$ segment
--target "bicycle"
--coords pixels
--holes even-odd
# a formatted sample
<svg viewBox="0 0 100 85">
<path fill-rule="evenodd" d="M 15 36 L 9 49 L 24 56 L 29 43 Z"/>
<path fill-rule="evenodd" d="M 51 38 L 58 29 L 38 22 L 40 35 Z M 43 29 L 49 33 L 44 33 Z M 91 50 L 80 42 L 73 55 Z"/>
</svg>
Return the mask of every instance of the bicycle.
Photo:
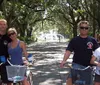
<svg viewBox="0 0 100 85">
<path fill-rule="evenodd" d="M 8 66 L 6 66 L 7 74 L 8 80 L 13 82 L 13 85 L 16 85 L 17 83 L 21 84 L 21 81 L 23 81 L 25 77 L 25 73 L 27 68 L 26 66 L 18 65 L 12 65 L 9 60 L 7 60 L 10 65 Z"/>
<path fill-rule="evenodd" d="M 0 85 L 2 85 L 1 74 L 0 72 Z M 4 63 L 0 63 L 0 67 L 2 64 Z"/>
<path fill-rule="evenodd" d="M 69 75 L 71 71 L 72 81 L 73 85 L 92 85 L 93 83 L 93 68 L 90 66 L 88 66 L 82 69 L 78 68 L 72 68 L 72 66 L 70 66 L 67 64 L 64 65 L 70 68 L 70 70 Z M 86 76 L 87 75 L 89 76 Z"/>
<path fill-rule="evenodd" d="M 32 57 L 33 54 L 29 54 L 28 58 L 29 64 L 27 65 L 26 66 L 26 74 L 25 74 L 29 83 L 31 84 L 29 85 L 33 85 L 33 75 L 32 70 L 34 69 L 33 66 L 33 65 L 35 61 L 33 58 L 33 55 Z M 13 66 L 12 69 L 13 68 L 15 67 L 14 66 L 17 67 L 18 67 L 18 65 L 14 65 L 12 65 L 8 59 L 7 58 L 7 62 L 12 66 Z M 2 57 L 2 63 L 0 63 L 0 66 L 5 63 L 5 59 L 6 58 Z M 16 81 L 16 83 L 14 80 L 14 84 L 19 83 L 17 84 L 22 85 L 20 81 Z M 0 85 L 3 84 L 0 78 Z M 20 65 L 19 67 L 21 67 Z M 30 63 L 31 63 L 32 64 L 30 64 Z M 12 73 L 11 72 L 11 74 L 12 74 Z M 17 75 L 17 77 L 18 77 L 18 76 Z"/>
<path fill-rule="evenodd" d="M 32 68 L 32 64 L 31 66 L 28 66 L 27 69 L 26 74 L 28 82 L 29 80 L 30 85 L 33 85 L 33 74 L 32 70 L 35 70 Z"/>
<path fill-rule="evenodd" d="M 30 85 L 33 85 L 33 71 L 31 70 L 34 70 L 33 66 L 35 61 L 37 60 L 33 59 L 33 54 L 31 52 L 28 56 L 28 60 L 29 64 L 27 65 L 27 69 L 26 74 L 28 82 L 29 80 Z"/>
<path fill-rule="evenodd" d="M 21 83 L 21 81 L 24 79 L 25 75 L 30 85 L 33 85 L 33 73 L 32 72 L 33 68 L 30 67 L 34 67 L 32 66 L 34 65 L 30 64 L 26 66 L 16 65 L 12 65 L 9 60 L 7 60 L 8 62 L 11 66 L 6 66 L 7 70 L 8 80 L 13 81 L 13 84 L 16 85 L 18 83 L 19 85 L 23 85 Z M 13 71 L 14 72 L 16 72 L 12 74 L 12 72 Z M 12 70 L 11 72 L 11 68 Z M 12 75 L 11 77 L 11 73 Z M 26 73 L 25 74 L 25 72 L 26 72 Z M 9 80 L 9 78 L 10 78 L 10 79 Z M 15 79 L 15 80 L 14 81 L 14 79 Z"/>
<path fill-rule="evenodd" d="M 0 56 L 0 62 L 1 60 L 0 66 L 1 66 L 6 63 L 6 59 L 5 56 Z M 6 84 L 2 83 L 1 76 L 1 72 L 0 75 L 0 85 L 4 85 Z M 1 69 L 1 68 L 0 67 L 0 69 Z"/>
</svg>

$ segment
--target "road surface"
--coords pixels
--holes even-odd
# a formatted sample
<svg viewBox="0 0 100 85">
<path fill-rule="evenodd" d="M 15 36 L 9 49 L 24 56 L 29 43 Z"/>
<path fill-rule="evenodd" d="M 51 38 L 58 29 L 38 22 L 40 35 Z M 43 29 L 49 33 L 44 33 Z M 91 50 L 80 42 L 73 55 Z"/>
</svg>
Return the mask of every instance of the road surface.
<svg viewBox="0 0 100 85">
<path fill-rule="evenodd" d="M 35 68 L 31 71 L 33 71 L 33 83 L 34 81 L 33 85 L 65 85 L 67 75 L 69 71 L 69 68 L 68 67 L 60 68 L 60 63 L 63 58 L 63 57 L 67 44 L 69 44 L 64 42 L 60 43 L 62 42 L 58 43 L 51 42 L 49 43 L 44 43 L 34 44 L 28 45 L 28 48 L 27 49 L 29 53 L 33 53 L 33 56 L 36 61 L 35 60 L 34 67 L 32 68 Z M 71 62 L 72 60 L 72 54 L 68 60 L 68 62 Z"/>
</svg>

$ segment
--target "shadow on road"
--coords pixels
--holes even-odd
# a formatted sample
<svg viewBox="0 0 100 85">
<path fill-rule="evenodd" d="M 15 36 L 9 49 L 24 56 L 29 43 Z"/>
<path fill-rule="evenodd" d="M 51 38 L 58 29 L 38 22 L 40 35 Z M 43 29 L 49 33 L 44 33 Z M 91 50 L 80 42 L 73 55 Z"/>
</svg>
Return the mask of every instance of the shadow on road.
<svg viewBox="0 0 100 85">
<path fill-rule="evenodd" d="M 44 44 L 39 44 L 31 46 L 30 46 L 27 48 L 28 52 L 33 53 L 33 57 L 37 60 L 36 61 L 34 64 L 33 75 L 34 75 L 33 77 L 34 85 L 65 85 L 67 74 L 68 76 L 68 72 L 71 70 L 67 67 L 62 68 L 58 67 L 60 66 L 60 62 L 63 58 L 63 57 L 65 50 L 65 49 L 67 45 L 66 43 L 46 43 Z"/>
</svg>

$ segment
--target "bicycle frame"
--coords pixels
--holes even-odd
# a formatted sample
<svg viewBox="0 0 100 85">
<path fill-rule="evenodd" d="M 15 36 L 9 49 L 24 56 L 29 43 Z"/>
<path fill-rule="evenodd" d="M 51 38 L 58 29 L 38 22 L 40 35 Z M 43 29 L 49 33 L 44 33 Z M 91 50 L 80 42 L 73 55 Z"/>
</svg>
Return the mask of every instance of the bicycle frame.
<svg viewBox="0 0 100 85">
<path fill-rule="evenodd" d="M 33 85 L 33 72 L 32 74 L 33 67 L 31 70 L 31 67 L 28 67 L 26 72 L 27 80 L 29 81 L 30 85 Z"/>
<path fill-rule="evenodd" d="M 69 75 L 71 75 L 73 85 L 92 85 L 93 83 L 93 68 L 89 66 L 88 66 L 83 69 L 72 68 L 72 67 L 67 64 L 67 67 L 71 68 L 70 69 Z"/>
<path fill-rule="evenodd" d="M 92 85 L 93 81 L 93 79 L 92 70 L 89 68 L 85 70 L 83 70 L 71 69 L 72 80 L 73 84 L 78 85 Z"/>
</svg>

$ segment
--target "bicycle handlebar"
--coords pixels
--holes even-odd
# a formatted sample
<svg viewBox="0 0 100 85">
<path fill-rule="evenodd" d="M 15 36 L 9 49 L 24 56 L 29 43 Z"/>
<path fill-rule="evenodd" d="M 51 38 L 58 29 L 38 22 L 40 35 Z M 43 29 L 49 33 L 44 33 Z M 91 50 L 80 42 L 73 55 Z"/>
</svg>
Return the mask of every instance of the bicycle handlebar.
<svg viewBox="0 0 100 85">
<path fill-rule="evenodd" d="M 2 64 L 4 63 L 0 63 L 0 67 Z"/>
<path fill-rule="evenodd" d="M 69 67 L 72 69 L 83 71 L 88 69 L 93 67 L 90 66 L 87 66 L 87 67 L 80 69 L 82 68 L 73 68 L 70 64 L 69 66 L 67 62 L 66 64 L 68 68 Z"/>
<path fill-rule="evenodd" d="M 15 66 L 12 64 L 11 63 L 7 58 L 7 62 L 12 66 Z"/>
<path fill-rule="evenodd" d="M 92 67 L 90 66 L 88 66 L 82 69 L 78 68 L 75 70 L 79 70 L 83 71 L 88 69 Z"/>
<path fill-rule="evenodd" d="M 12 66 L 23 66 L 21 65 L 13 65 L 7 58 L 7 62 Z M 28 65 L 22 65 L 25 66 L 31 67 L 33 65 L 30 64 Z"/>
</svg>

